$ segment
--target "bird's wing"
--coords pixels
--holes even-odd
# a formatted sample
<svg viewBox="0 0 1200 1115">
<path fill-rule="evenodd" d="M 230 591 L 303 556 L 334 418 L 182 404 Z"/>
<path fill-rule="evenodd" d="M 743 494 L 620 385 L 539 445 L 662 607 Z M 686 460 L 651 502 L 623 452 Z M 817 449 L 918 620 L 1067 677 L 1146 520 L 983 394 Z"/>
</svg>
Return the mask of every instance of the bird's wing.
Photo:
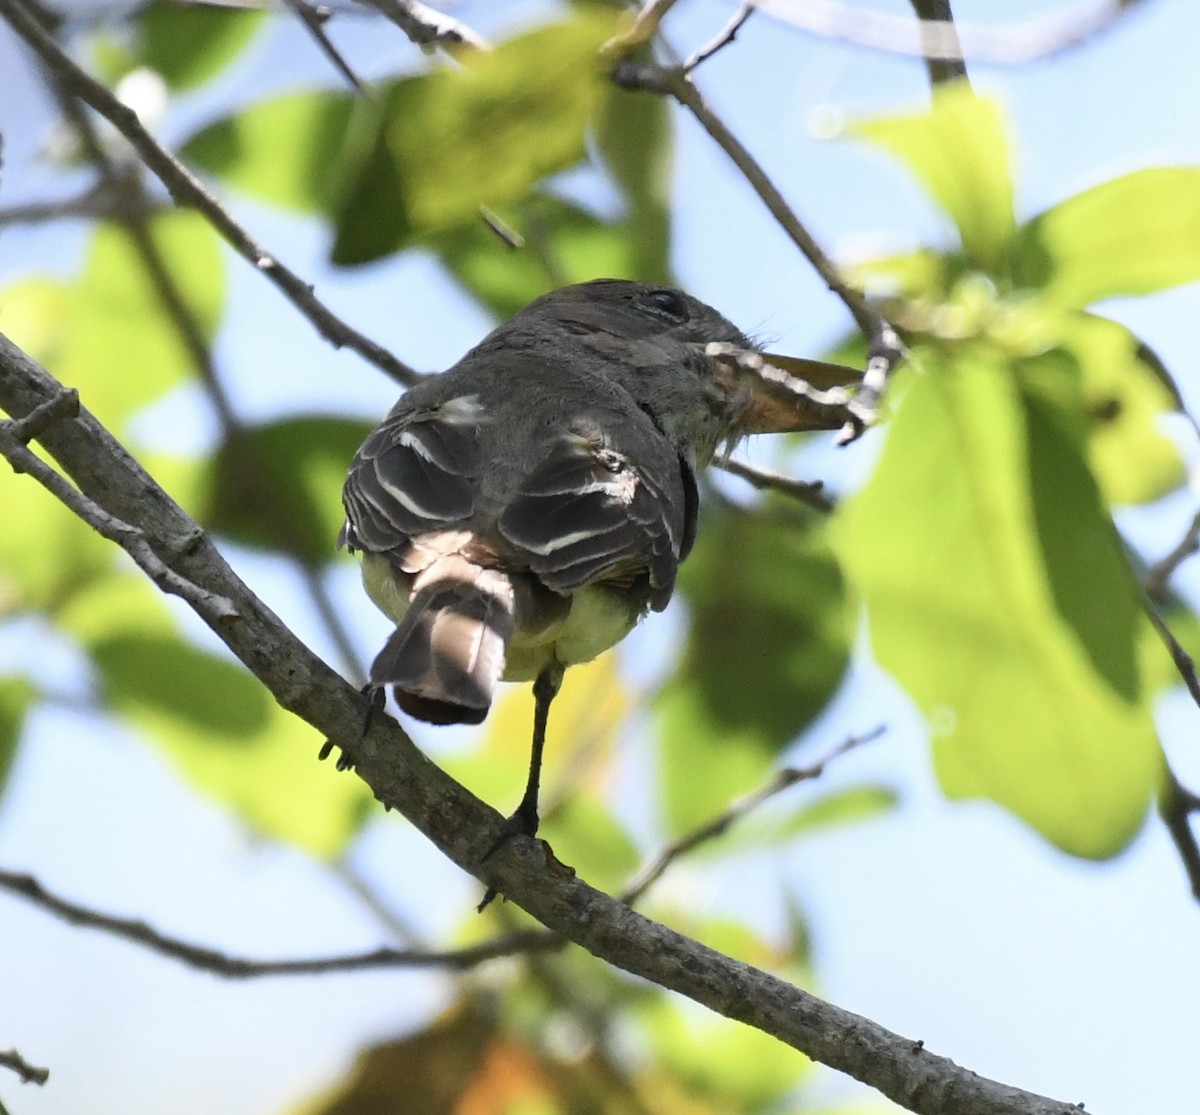
<svg viewBox="0 0 1200 1115">
<path fill-rule="evenodd" d="M 619 451 L 598 430 L 586 435 L 571 431 L 556 438 L 538 465 L 528 474 L 497 520 L 497 531 L 545 586 L 566 594 L 592 582 L 631 582 L 648 577 L 648 603 L 658 611 L 665 606 L 673 590 L 677 566 L 694 518 L 694 479 L 685 465 L 665 455 L 674 472 L 660 468 L 666 445 L 652 444 L 648 460 L 634 460 L 632 453 Z"/>
<path fill-rule="evenodd" d="M 356 455 L 342 493 L 347 516 L 340 541 L 351 549 L 384 552 L 402 547 L 413 537 L 462 527 L 474 515 L 478 496 L 478 485 L 483 466 L 480 445 L 481 410 L 476 395 L 457 396 L 435 407 L 416 407 L 403 400 L 368 438 Z"/>
</svg>

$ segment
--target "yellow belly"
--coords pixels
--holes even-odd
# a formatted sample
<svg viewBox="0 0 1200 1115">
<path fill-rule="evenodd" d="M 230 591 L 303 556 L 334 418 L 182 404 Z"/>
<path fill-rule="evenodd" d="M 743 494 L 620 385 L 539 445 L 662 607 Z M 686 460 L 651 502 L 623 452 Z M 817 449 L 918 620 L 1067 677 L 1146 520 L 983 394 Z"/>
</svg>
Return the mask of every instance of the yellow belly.
<svg viewBox="0 0 1200 1115">
<path fill-rule="evenodd" d="M 602 584 L 584 586 L 573 594 L 570 608 L 561 619 L 535 632 L 521 630 L 519 624 L 508 647 L 503 679 L 507 681 L 531 681 L 553 661 L 565 667 L 591 660 L 620 641 L 635 625 L 641 614 L 620 591 Z M 382 612 L 398 623 L 408 609 L 410 586 L 402 576 L 399 580 L 391 563 L 382 555 L 365 551 L 362 562 L 362 579 L 368 596 Z"/>
</svg>

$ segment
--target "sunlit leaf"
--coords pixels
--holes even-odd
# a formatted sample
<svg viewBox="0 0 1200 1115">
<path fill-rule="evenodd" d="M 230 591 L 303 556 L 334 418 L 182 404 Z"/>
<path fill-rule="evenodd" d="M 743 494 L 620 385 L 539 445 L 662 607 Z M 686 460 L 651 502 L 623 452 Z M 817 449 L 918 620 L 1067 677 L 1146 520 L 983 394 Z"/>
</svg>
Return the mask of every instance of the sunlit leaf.
<svg viewBox="0 0 1200 1115">
<path fill-rule="evenodd" d="M 141 63 L 155 70 L 175 89 L 188 89 L 200 85 L 216 75 L 244 49 L 266 18 L 266 11 L 246 8 L 157 0 L 139 13 L 142 34 Z"/>
<path fill-rule="evenodd" d="M 874 654 L 907 688 L 927 716 L 934 741 L 934 760 L 943 787 L 951 797 L 985 796 L 1002 803 L 1066 851 L 1099 858 L 1119 851 L 1140 827 L 1158 775 L 1158 748 L 1137 665 L 1141 625 L 1136 586 L 1084 459 L 1079 414 L 1057 404 L 1057 393 L 1072 371 L 1063 361 L 1032 365 L 1023 381 L 977 352 L 970 358 L 959 352 L 952 366 L 929 359 L 930 370 L 909 384 L 872 481 L 843 512 L 838 546 L 849 573 L 866 598 Z"/>
<path fill-rule="evenodd" d="M 839 569 L 820 531 L 763 515 L 705 507 L 706 519 L 695 549 L 681 570 L 681 587 L 693 615 L 682 664 L 656 702 L 662 737 L 662 779 L 666 817 L 673 831 L 690 828 L 722 809 L 730 799 L 761 781 L 779 753 L 826 705 L 841 680 L 848 660 L 852 623 Z"/>
<path fill-rule="evenodd" d="M 162 286 L 149 274 L 145 260 L 125 228 L 101 222 L 93 232 L 83 273 L 73 288 L 68 320 L 55 369 L 61 381 L 80 390 L 82 403 L 116 429 L 142 406 L 157 398 L 195 369 L 195 363 L 180 326 L 166 311 Z M 224 295 L 223 269 L 217 238 L 203 217 L 188 211 L 172 211 L 157 215 L 150 224 L 150 236 L 202 341 L 211 340 L 220 317 Z"/>
<path fill-rule="evenodd" d="M 315 566 L 334 557 L 336 537 L 344 517 L 339 494 L 351 459 L 370 429 L 369 424 L 324 415 L 289 418 L 244 429 L 221 445 L 214 462 L 209 504 L 201 519 L 215 530 L 248 545 L 284 550 Z"/>
<path fill-rule="evenodd" d="M 181 152 L 188 161 L 261 200 L 304 213 L 322 212 L 333 205 L 341 182 L 339 175 L 353 117 L 367 114 L 350 93 L 305 91 L 276 97 L 251 106 L 204 129 L 189 140 Z"/>
<path fill-rule="evenodd" d="M 1109 296 L 1145 294 L 1200 278 L 1200 167 L 1164 167 L 1142 170 L 1106 182 L 1060 203 L 1022 227 L 1019 237 L 1018 277 L 1025 285 L 1045 287 L 1047 294 L 1065 306 L 1082 307 Z"/>
<path fill-rule="evenodd" d="M 1153 501 L 1183 485 L 1187 474 L 1177 446 L 1165 433 L 1160 418 L 1175 408 L 1175 397 L 1144 358 L 1138 340 L 1121 324 L 1093 315 L 1076 315 L 1063 324 L 1063 345 L 1077 358 L 1082 374 L 1083 405 L 1088 416 L 1090 464 L 1109 504 L 1133 504 Z"/>
<path fill-rule="evenodd" d="M 339 853 L 360 827 L 372 798 L 365 785 L 316 760 L 322 741 L 312 728 L 279 707 L 263 686 L 239 665 L 181 640 L 157 590 L 138 574 L 115 576 L 76 596 L 62 615 L 62 627 L 79 638 L 97 666 L 102 701 L 116 714 L 124 718 L 169 756 L 183 775 L 201 791 L 223 804 L 255 831 L 286 841 L 326 859 Z"/>
<path fill-rule="evenodd" d="M 1001 269 L 1008 249 L 1014 225 L 1009 139 L 1002 112 L 994 102 L 977 96 L 966 83 L 950 83 L 935 87 L 931 111 L 922 114 L 891 117 L 855 124 L 850 131 L 884 148 L 903 160 L 957 225 L 965 253 L 977 266 L 994 272 Z"/>
<path fill-rule="evenodd" d="M 604 81 L 596 50 L 613 28 L 612 15 L 596 9 L 578 9 L 571 19 L 504 42 L 493 53 L 477 57 L 464 72 L 444 70 L 394 83 L 381 93 L 381 115 L 375 142 L 338 206 L 333 261 L 345 264 L 366 262 L 392 252 L 415 237 L 459 227 L 476 216 L 482 204 L 495 209 L 526 196 L 537 181 L 583 159 L 586 124 Z"/>
</svg>

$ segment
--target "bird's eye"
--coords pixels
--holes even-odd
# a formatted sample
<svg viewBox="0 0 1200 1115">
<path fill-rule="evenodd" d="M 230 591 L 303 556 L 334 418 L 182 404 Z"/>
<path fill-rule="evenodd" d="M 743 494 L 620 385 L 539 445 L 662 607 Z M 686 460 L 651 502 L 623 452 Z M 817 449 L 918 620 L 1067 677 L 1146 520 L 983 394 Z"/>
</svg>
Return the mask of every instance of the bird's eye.
<svg viewBox="0 0 1200 1115">
<path fill-rule="evenodd" d="M 676 291 L 669 289 L 655 289 L 642 294 L 638 299 L 638 304 L 660 316 L 667 317 L 680 322 L 687 321 L 689 317 L 688 309 L 681 295 Z"/>
</svg>

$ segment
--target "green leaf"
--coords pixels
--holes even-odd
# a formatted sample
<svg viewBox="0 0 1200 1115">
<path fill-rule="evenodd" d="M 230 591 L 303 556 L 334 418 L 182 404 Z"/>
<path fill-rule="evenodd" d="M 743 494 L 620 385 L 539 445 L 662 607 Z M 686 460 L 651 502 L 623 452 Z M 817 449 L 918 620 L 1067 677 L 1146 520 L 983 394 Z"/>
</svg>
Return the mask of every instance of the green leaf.
<svg viewBox="0 0 1200 1115">
<path fill-rule="evenodd" d="M 1108 505 L 1149 503 L 1180 487 L 1186 481 L 1186 470 L 1177 447 L 1164 431 L 1160 418 L 1178 407 L 1173 391 L 1164 384 L 1157 368 L 1149 363 L 1137 338 L 1123 326 L 1110 320 L 1089 314 L 1071 315 L 1062 325 L 1062 345 L 1077 361 L 1082 373 L 1082 403 L 1089 420 L 1089 460 Z"/>
<path fill-rule="evenodd" d="M 18 676 L 0 677 L 0 795 L 5 787 L 23 728 L 26 714 L 36 695 L 34 687 L 27 679 Z"/>
<path fill-rule="evenodd" d="M 139 14 L 142 32 L 141 63 L 159 73 L 173 89 L 184 90 L 203 84 L 222 70 L 244 49 L 266 18 L 266 12 L 243 8 L 159 0 L 144 8 Z"/>
<path fill-rule="evenodd" d="M 536 194 L 513 207 L 502 208 L 497 215 L 526 241 L 523 247 L 513 250 L 477 217 L 459 227 L 433 237 L 432 245 L 455 278 L 472 294 L 500 318 L 510 317 L 538 296 L 560 286 L 601 276 L 614 277 L 640 277 L 635 246 L 624 225 L 609 223 L 579 207 L 548 194 Z"/>
<path fill-rule="evenodd" d="M 1014 226 L 1009 140 L 1003 114 L 994 102 L 976 96 L 966 83 L 948 83 L 935 88 L 930 112 L 886 118 L 855 124 L 851 132 L 876 143 L 905 162 L 958 227 L 964 251 L 977 266 L 995 273 L 1002 270 Z"/>
<path fill-rule="evenodd" d="M 334 205 L 341 182 L 339 172 L 353 136 L 352 121 L 369 111 L 356 105 L 353 95 L 336 92 L 303 92 L 270 99 L 208 126 L 190 139 L 182 149 L 184 159 L 253 196 L 286 209 L 307 213 L 324 212 Z"/>
<path fill-rule="evenodd" d="M 680 583 L 693 616 L 682 664 L 655 703 L 662 734 L 662 779 L 666 815 L 672 831 L 683 831 L 711 817 L 734 797 L 761 782 L 779 752 L 824 709 L 841 680 L 848 661 L 852 621 L 838 567 L 821 532 L 787 521 L 772 521 L 767 514 L 722 511 L 710 506 L 694 552 L 682 568 Z"/>
<path fill-rule="evenodd" d="M 242 543 L 259 548 L 285 550 L 311 566 L 318 566 L 334 557 L 336 536 L 343 520 L 339 492 L 354 454 L 371 429 L 368 423 L 324 416 L 301 416 L 243 429 L 223 442 L 213 462 L 209 501 L 200 518 L 207 526 Z"/>
<path fill-rule="evenodd" d="M 627 91 L 609 82 L 596 115 L 595 132 L 597 146 L 604 163 L 624 196 L 625 212 L 621 225 L 624 240 L 632 256 L 626 271 L 610 273 L 617 277 L 629 276 L 653 283 L 670 283 L 669 244 L 670 224 L 669 193 L 673 146 L 670 107 L 665 98 Z M 610 272 L 593 271 L 593 276 Z"/>
<path fill-rule="evenodd" d="M 1138 666 L 1141 621 L 1137 589 L 1084 458 L 1082 419 L 1061 401 L 1070 394 L 1072 369 L 1066 360 L 1031 362 L 1020 377 L 978 349 L 957 351 L 952 366 L 927 355 L 929 370 L 909 382 L 872 481 L 841 512 L 837 540 L 848 574 L 865 595 L 875 656 L 905 685 L 930 722 L 938 777 L 949 797 L 987 797 L 1003 804 L 1067 852 L 1097 858 L 1116 854 L 1139 829 L 1158 779 L 1159 751 Z"/>
<path fill-rule="evenodd" d="M 252 830 L 293 844 L 323 858 L 335 857 L 358 831 L 369 807 L 370 794 L 359 780 L 339 777 L 330 765 L 316 762 L 321 740 L 313 729 L 279 707 L 258 681 L 237 664 L 185 642 L 175 631 L 160 594 L 141 575 L 120 575 L 77 596 L 63 616 L 63 627 L 79 637 L 99 671 L 101 696 L 107 706 L 161 748 L 193 785 L 240 817 Z"/>
<path fill-rule="evenodd" d="M 578 163 L 585 155 L 585 127 L 604 82 L 596 50 L 613 29 L 612 14 L 580 8 L 572 19 L 507 41 L 460 72 L 444 70 L 395 82 L 380 94 L 382 103 L 377 134 L 336 211 L 337 236 L 333 252 L 334 263 L 363 263 L 391 253 L 416 238 L 458 227 L 477 216 L 481 204 L 495 209 L 525 197 L 539 179 Z"/>
<path fill-rule="evenodd" d="M 1068 199 L 1023 226 L 1018 237 L 1017 276 L 1024 285 L 1044 287 L 1048 295 L 1064 306 L 1083 307 L 1108 296 L 1145 294 L 1200 278 L 1200 167 L 1165 167 L 1141 170 L 1104 183 Z"/>
<path fill-rule="evenodd" d="M 96 227 L 88 251 L 84 271 L 74 288 L 68 324 L 56 368 L 61 380 L 79 389 L 83 403 L 111 427 L 122 430 L 124 420 L 183 380 L 194 368 L 194 361 L 180 329 L 165 310 L 161 288 L 148 272 L 142 257 L 126 229 L 104 222 Z M 224 296 L 223 267 L 217 238 L 204 219 L 192 212 L 172 211 L 156 215 L 148 225 L 151 238 L 204 342 L 211 341 L 220 318 Z"/>
</svg>

